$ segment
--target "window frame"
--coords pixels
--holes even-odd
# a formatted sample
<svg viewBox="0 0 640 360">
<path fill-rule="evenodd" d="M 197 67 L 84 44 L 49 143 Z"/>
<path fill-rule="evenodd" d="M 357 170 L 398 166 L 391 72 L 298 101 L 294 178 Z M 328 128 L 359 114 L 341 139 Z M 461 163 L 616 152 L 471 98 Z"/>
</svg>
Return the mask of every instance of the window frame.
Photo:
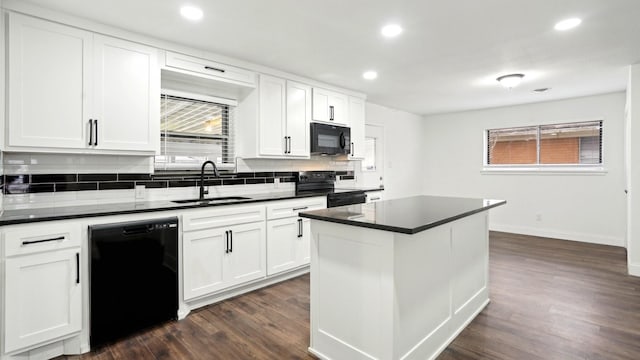
<svg viewBox="0 0 640 360">
<path fill-rule="evenodd" d="M 540 133 L 541 127 L 552 125 L 559 125 L 590 122 L 600 122 L 600 134 L 601 146 L 600 150 L 601 156 L 601 162 L 596 164 L 514 164 L 489 164 L 489 134 L 491 130 L 497 130 L 511 127 L 499 127 L 483 130 L 483 138 L 482 165 L 481 174 L 570 174 L 603 175 L 607 173 L 605 166 L 605 158 L 606 160 L 605 147 L 604 129 L 605 119 L 599 119 L 577 120 L 571 121 L 542 123 L 534 125 L 524 125 L 514 126 L 510 128 L 529 128 L 533 127 L 537 128 L 536 147 L 537 157 L 536 161 L 540 162 Z"/>
</svg>

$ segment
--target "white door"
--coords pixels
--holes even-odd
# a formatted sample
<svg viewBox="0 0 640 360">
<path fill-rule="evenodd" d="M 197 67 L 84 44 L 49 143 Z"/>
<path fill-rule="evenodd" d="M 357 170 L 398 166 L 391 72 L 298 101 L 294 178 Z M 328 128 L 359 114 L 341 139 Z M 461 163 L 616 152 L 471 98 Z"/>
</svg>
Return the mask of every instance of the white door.
<svg viewBox="0 0 640 360">
<path fill-rule="evenodd" d="M 229 285 L 235 285 L 261 278 L 266 276 L 266 258 L 265 254 L 266 240 L 265 221 L 257 222 L 229 227 L 230 233 L 230 246 L 228 275 Z"/>
<path fill-rule="evenodd" d="M 225 276 L 225 270 L 230 254 L 226 252 L 227 249 L 225 227 L 188 232 L 183 234 L 184 299 L 187 300 L 212 293 L 228 286 Z"/>
<path fill-rule="evenodd" d="M 289 138 L 289 156 L 310 157 L 309 139 L 311 114 L 312 107 L 311 100 L 311 87 L 298 83 L 287 81 L 287 96 L 286 107 L 287 111 L 286 118 L 286 134 Z"/>
<path fill-rule="evenodd" d="M 5 327 L 4 352 L 8 353 L 77 332 L 81 330 L 82 296 L 79 268 L 79 248 L 71 249 L 7 258 L 5 262 L 6 275 L 5 310 Z"/>
<path fill-rule="evenodd" d="M 90 99 L 92 72 L 91 50 L 92 34 L 83 30 L 33 18 L 14 13 L 9 13 L 8 62 L 8 77 L 9 83 L 8 94 L 8 145 L 60 148 L 86 148 L 85 136 L 89 129 Z"/>
<path fill-rule="evenodd" d="M 361 171 L 362 175 L 358 181 L 364 187 L 379 187 L 384 185 L 384 128 L 381 126 L 367 124 L 365 127 L 365 136 L 364 157 L 361 163 Z"/>
<path fill-rule="evenodd" d="M 290 217 L 276 220 L 271 220 L 267 222 L 267 275 L 275 274 L 298 266 L 299 259 L 297 258 L 298 248 L 298 237 L 301 231 L 297 217 Z"/>
<path fill-rule="evenodd" d="M 157 61 L 157 49 L 105 36 L 94 35 L 94 116 L 97 121 L 97 149 L 144 151 L 153 152 L 159 149 L 160 133 L 159 129 L 160 119 L 159 110 L 160 92 L 160 72 Z"/>
<path fill-rule="evenodd" d="M 349 97 L 349 121 L 351 132 L 351 151 L 349 155 L 349 160 L 364 159 L 365 141 L 365 100 L 363 99 L 353 97 Z"/>
<path fill-rule="evenodd" d="M 259 94 L 259 151 L 260 155 L 285 155 L 286 140 L 285 137 L 285 112 L 286 80 L 264 75 L 260 75 Z"/>
</svg>

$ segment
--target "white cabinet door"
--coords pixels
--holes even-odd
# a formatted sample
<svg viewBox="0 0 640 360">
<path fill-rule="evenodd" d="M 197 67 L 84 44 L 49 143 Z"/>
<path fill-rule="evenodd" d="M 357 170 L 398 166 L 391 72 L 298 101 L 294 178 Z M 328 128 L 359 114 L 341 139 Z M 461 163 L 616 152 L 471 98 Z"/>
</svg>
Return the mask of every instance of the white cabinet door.
<svg viewBox="0 0 640 360">
<path fill-rule="evenodd" d="M 326 122 L 330 122 L 329 101 L 330 93 L 326 90 L 318 88 L 313 88 L 312 92 L 313 98 L 313 108 L 312 117 L 314 121 Z"/>
<path fill-rule="evenodd" d="M 288 136 L 289 145 L 288 156 L 305 157 L 310 157 L 309 136 L 312 104 L 311 106 L 311 87 L 303 84 L 287 81 L 286 110 L 286 136 Z"/>
<path fill-rule="evenodd" d="M 265 221 L 252 223 L 194 231 L 184 232 L 183 237 L 184 299 L 188 300 L 211 294 L 242 283 L 261 278 L 266 275 L 265 252 L 266 241 L 265 234 Z"/>
<path fill-rule="evenodd" d="M 267 221 L 267 274 L 272 275 L 310 263 L 310 220 L 296 217 L 288 218 Z"/>
<path fill-rule="evenodd" d="M 349 119 L 351 139 L 351 152 L 349 155 L 349 159 L 355 160 L 364 158 L 365 151 L 365 103 L 364 99 L 349 97 Z"/>
<path fill-rule="evenodd" d="M 286 111 L 285 103 L 286 89 L 286 80 L 260 74 L 259 95 L 259 151 L 261 155 L 285 155 L 286 145 L 285 121 Z"/>
<path fill-rule="evenodd" d="M 91 89 L 92 78 L 85 75 L 91 72 L 91 33 L 74 28 L 9 12 L 8 63 L 8 76 L 9 80 L 8 97 L 8 145 L 59 148 L 86 148 L 85 134 L 89 129 L 88 122 L 90 115 L 90 95 L 86 92 Z"/>
<path fill-rule="evenodd" d="M 82 294 L 79 270 L 80 252 L 79 248 L 68 249 L 7 258 L 5 262 L 6 279 L 5 288 L 5 347 L 4 352 L 8 353 L 77 332 L 81 330 L 82 303 Z"/>
<path fill-rule="evenodd" d="M 297 257 L 298 247 L 298 237 L 300 234 L 300 227 L 297 216 L 288 218 L 267 221 L 267 274 L 271 275 L 297 267 L 299 262 Z"/>
<path fill-rule="evenodd" d="M 265 248 L 266 246 L 265 221 L 233 226 L 229 228 L 230 234 L 229 264 L 228 279 L 230 286 L 240 284 L 266 276 L 266 255 Z"/>
<path fill-rule="evenodd" d="M 159 102 L 160 76 L 156 49 L 138 44 L 100 35 L 94 35 L 94 107 L 93 116 L 97 121 L 97 149 L 144 151 L 159 151 L 160 130 Z"/>
<path fill-rule="evenodd" d="M 306 218 L 300 218 L 302 225 L 301 235 L 298 242 L 298 254 L 300 261 L 300 265 L 305 265 L 310 263 L 310 255 L 311 233 L 310 226 L 311 220 Z"/>
<path fill-rule="evenodd" d="M 319 88 L 313 88 L 313 120 L 316 121 L 330 123 L 342 126 L 348 126 L 348 97 L 343 94 Z"/>
<path fill-rule="evenodd" d="M 332 92 L 329 98 L 329 106 L 330 120 L 337 125 L 344 126 L 349 126 L 348 109 L 348 98 L 346 95 Z"/>
<path fill-rule="evenodd" d="M 228 265 L 227 241 L 226 228 L 215 228 L 189 232 L 184 232 L 183 237 L 183 262 L 184 274 L 183 280 L 184 298 L 187 300 L 212 293 L 222 289 L 228 286 L 228 282 L 225 278 L 225 269 Z"/>
</svg>

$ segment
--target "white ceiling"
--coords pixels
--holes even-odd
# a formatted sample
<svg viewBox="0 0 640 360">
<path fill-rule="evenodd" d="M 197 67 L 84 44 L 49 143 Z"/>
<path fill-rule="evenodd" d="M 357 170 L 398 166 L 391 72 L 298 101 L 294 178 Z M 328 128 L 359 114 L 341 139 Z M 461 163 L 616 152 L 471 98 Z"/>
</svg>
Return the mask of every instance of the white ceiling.
<svg viewBox="0 0 640 360">
<path fill-rule="evenodd" d="M 287 0 L 29 0 L 36 4 L 136 32 L 245 60 L 365 93 L 371 102 L 420 114 L 440 113 L 566 98 L 624 90 L 627 82 L 627 65 L 640 62 L 640 0 Z M 500 75 L 515 72 L 526 73 L 523 83 L 513 90 L 505 90 L 494 79 Z M 179 7 L 185 4 L 197 5 L 204 10 L 204 18 L 197 24 L 180 18 Z M 578 28 L 565 32 L 552 30 L 555 22 L 570 17 L 580 17 L 584 21 Z M 380 27 L 390 22 L 398 22 L 404 29 L 403 34 L 394 40 L 380 36 Z M 375 69 L 380 74 L 376 81 L 363 80 L 361 74 L 368 69 Z M 547 93 L 533 93 L 534 88 L 551 87 Z"/>
</svg>

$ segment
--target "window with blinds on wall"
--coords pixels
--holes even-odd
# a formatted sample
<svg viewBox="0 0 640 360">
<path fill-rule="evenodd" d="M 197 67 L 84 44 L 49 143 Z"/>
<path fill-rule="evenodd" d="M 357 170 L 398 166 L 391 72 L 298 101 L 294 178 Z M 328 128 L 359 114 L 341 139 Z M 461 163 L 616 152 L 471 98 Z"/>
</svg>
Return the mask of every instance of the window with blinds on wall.
<svg viewBox="0 0 640 360">
<path fill-rule="evenodd" d="M 179 92 L 163 91 L 161 98 L 161 154 L 155 157 L 155 169 L 160 170 L 177 170 L 198 169 L 206 159 L 214 161 L 219 169 L 234 168 L 235 164 L 233 120 L 234 116 L 235 102 L 231 100 L 207 97 Z"/>
<path fill-rule="evenodd" d="M 602 146 L 603 120 L 543 125 L 522 127 L 504 128 L 487 130 L 486 135 L 487 144 L 486 153 L 486 165 L 504 166 L 533 165 L 568 165 L 585 166 L 602 165 Z"/>
</svg>

